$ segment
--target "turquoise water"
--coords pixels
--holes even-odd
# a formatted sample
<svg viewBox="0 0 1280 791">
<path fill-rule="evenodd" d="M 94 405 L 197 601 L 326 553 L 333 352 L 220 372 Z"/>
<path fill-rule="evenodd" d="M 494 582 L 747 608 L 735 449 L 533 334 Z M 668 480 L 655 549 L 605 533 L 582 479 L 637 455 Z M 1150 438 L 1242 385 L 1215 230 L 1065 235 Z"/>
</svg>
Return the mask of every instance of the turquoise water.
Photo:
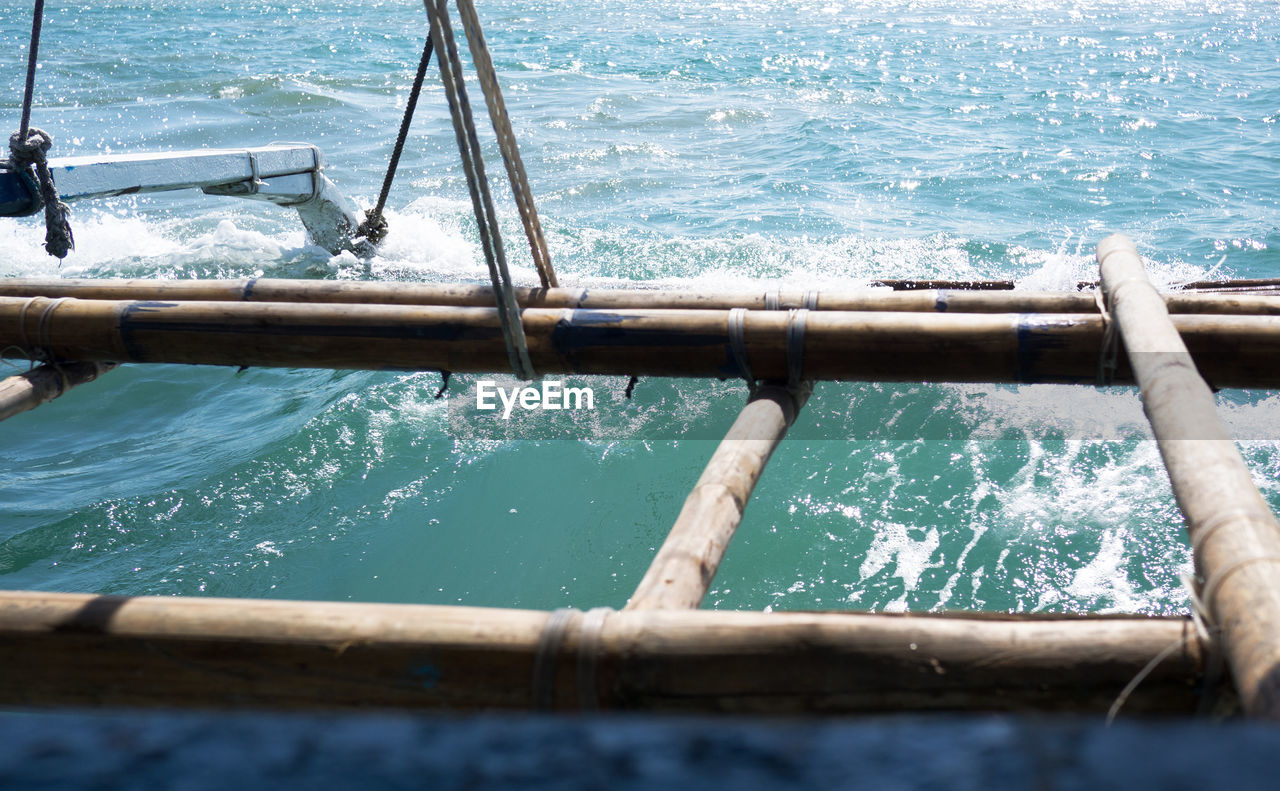
<svg viewBox="0 0 1280 791">
<path fill-rule="evenodd" d="M 1130 233 L 1165 286 L 1207 276 L 1280 277 L 1280 14 L 1273 3 L 1143 2 L 967 3 L 911 2 L 558 3 L 485 1 L 479 6 L 562 282 L 598 288 L 652 280 L 668 288 L 855 288 L 876 277 L 1013 278 L 1024 288 L 1062 288 L 1093 276 L 1092 245 L 1112 230 Z M 532 606 L 622 606 L 746 392 L 740 383 L 643 380 L 628 404 L 622 378 L 595 382 L 611 407 L 578 417 L 585 440 L 472 438 L 451 430 L 436 374 L 129 366 L 0 427 L 0 587 L 55 590 Z M 1178 576 L 1190 566 L 1181 520 L 1132 389 L 821 384 L 790 440 L 774 456 L 706 603 L 720 608 L 1171 612 L 1186 606 Z M 55 155 L 239 146 L 302 140 L 322 146 L 337 185 L 362 206 L 374 200 L 426 29 L 418 3 L 303 0 L 285 5 L 136 1 L 48 5 L 34 123 L 55 135 Z M 296 277 L 480 283 L 486 277 L 441 90 L 429 83 L 391 201 L 391 236 L 369 265 L 308 246 L 292 211 L 196 195 L 123 198 L 72 207 L 78 249 L 60 267 L 41 250 L 42 232 L 32 220 L 0 220 L 0 276 Z M 1280 507 L 1277 399 L 1238 391 L 1219 395 L 1228 423 L 1257 437 L 1241 445 L 1267 498 Z M 0 103 L 16 129 L 30 7 L 16 2 L 0 18 Z M 519 281 L 535 282 L 505 185 L 494 183 Z"/>
</svg>

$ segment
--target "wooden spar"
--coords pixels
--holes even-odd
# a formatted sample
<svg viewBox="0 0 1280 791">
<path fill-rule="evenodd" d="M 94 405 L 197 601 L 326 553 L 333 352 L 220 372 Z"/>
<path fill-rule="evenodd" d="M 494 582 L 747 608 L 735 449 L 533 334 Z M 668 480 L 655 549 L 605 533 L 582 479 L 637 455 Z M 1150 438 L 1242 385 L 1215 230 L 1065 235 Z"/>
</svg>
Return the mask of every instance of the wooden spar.
<svg viewBox="0 0 1280 791">
<path fill-rule="evenodd" d="M 37 407 L 60 396 L 70 388 L 92 381 L 105 372 L 116 366 L 112 363 L 90 362 L 70 362 L 57 365 L 42 365 L 30 371 L 8 377 L 0 382 L 0 421 Z"/>
<path fill-rule="evenodd" d="M 761 288 L 755 291 L 699 292 L 683 290 L 625 289 L 520 288 L 515 290 L 520 307 L 608 309 L 726 309 L 734 308 L 765 309 L 772 294 L 778 298 L 778 309 L 810 307 L 825 310 L 865 310 L 957 312 L 1096 312 L 1096 303 L 1090 294 L 1023 292 L 967 292 L 860 290 L 815 292 Z M 213 301 L 306 302 L 487 307 L 495 304 L 492 288 L 486 285 L 457 285 L 355 281 L 323 281 L 262 278 L 232 281 L 200 280 L 61 280 L 0 278 L 0 296 L 27 297 L 74 297 L 83 299 Z M 806 305 L 806 296 L 812 294 L 815 304 Z"/>
<path fill-rule="evenodd" d="M 95 361 L 473 372 L 498 372 L 510 369 L 496 311 L 490 308 L 268 303 L 190 302 L 181 303 L 35 299 L 0 298 L 0 349 L 40 347 L 57 359 Z M 1100 315 L 945 314 L 811 311 L 807 321 L 805 375 L 815 380 L 1096 383 L 1102 335 Z M 581 310 L 529 308 L 522 313 L 535 370 L 543 374 L 733 377 L 738 374 L 728 341 L 728 312 L 707 310 Z M 1218 387 L 1280 387 L 1280 317 L 1181 315 L 1173 320 L 1208 378 Z M 787 379 L 786 311 L 748 311 L 745 321 L 745 346 L 758 379 Z M 1128 371 L 1123 359 L 1114 382 L 1127 383 Z"/>
<path fill-rule="evenodd" d="M 876 279 L 869 284 L 904 291 L 942 289 L 949 289 L 991 291 L 1014 290 L 1017 284 L 1012 280 L 957 280 L 935 279 Z"/>
<path fill-rule="evenodd" d="M 331 708 L 527 709 L 538 694 L 556 709 L 607 708 L 776 713 L 930 710 L 1026 710 L 1105 711 L 1125 684 L 1162 650 L 1177 647 L 1129 697 L 1125 712 L 1193 712 L 1206 657 L 1189 620 L 1178 618 L 943 616 L 830 613 L 759 613 L 702 611 L 610 612 L 591 627 L 580 613 L 570 616 L 559 639 L 544 639 L 549 613 L 485 608 L 172 597 L 120 597 L 34 592 L 1 592 L 0 602 L 0 703 L 20 706 L 58 704 Z M 550 672 L 534 680 L 539 657 Z"/>
<path fill-rule="evenodd" d="M 739 415 L 714 453 L 684 504 L 674 525 L 626 607 L 630 610 L 696 609 L 701 603 L 741 520 L 747 503 L 770 457 L 782 440 L 810 393 L 810 386 L 801 386 L 791 390 L 779 385 L 766 385 L 758 390 Z"/>
<path fill-rule="evenodd" d="M 1274 292 L 1280 289 L 1280 278 L 1262 278 L 1256 279 L 1212 280 L 1198 281 L 1183 284 L 1180 288 L 1193 290 L 1216 291 L 1250 289 Z"/>
<path fill-rule="evenodd" d="M 827 311 L 879 311 L 977 313 L 1089 313 L 1097 310 L 1093 293 L 1063 292 L 924 290 L 895 291 L 873 290 L 804 291 L 795 289 L 770 289 L 763 286 L 753 291 L 702 292 L 647 289 L 515 289 L 520 307 L 604 309 L 767 309 L 774 294 L 779 309 L 808 307 Z M 143 280 L 0 278 L 0 296 L 127 300 L 336 303 L 489 307 L 495 304 L 492 288 L 486 285 L 328 281 L 264 278 L 233 280 Z M 1280 297 L 1243 294 L 1209 294 L 1176 292 L 1163 295 L 1170 312 L 1235 315 L 1280 315 Z"/>
<path fill-rule="evenodd" d="M 1212 293 L 1177 292 L 1162 294 L 1168 312 L 1172 314 L 1259 315 L 1280 315 L 1280 296 L 1243 293 L 1226 294 Z"/>
<path fill-rule="evenodd" d="M 1203 581 L 1202 596 L 1211 618 L 1221 627 L 1221 641 L 1247 714 L 1280 720 L 1280 526 L 1255 485 L 1237 447 L 1216 412 L 1214 398 L 1146 274 L 1136 249 L 1130 239 L 1118 234 L 1105 239 L 1097 248 L 1104 290 L 1128 354 L 1179 505 L 1186 518 L 1199 575 Z"/>
</svg>

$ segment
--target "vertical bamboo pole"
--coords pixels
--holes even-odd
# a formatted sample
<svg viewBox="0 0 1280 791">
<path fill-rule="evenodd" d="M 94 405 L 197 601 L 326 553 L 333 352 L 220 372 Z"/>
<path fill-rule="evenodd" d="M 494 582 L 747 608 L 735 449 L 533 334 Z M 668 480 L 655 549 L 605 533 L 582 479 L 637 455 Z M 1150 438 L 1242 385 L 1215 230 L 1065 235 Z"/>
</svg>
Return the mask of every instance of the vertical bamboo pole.
<svg viewBox="0 0 1280 791">
<path fill-rule="evenodd" d="M 113 363 L 78 362 L 74 363 L 62 363 L 56 366 L 46 364 L 27 372 L 9 377 L 0 382 L 0 421 L 37 407 L 63 394 L 71 388 L 94 380 L 103 373 L 115 367 Z"/>
<path fill-rule="evenodd" d="M 1247 715 L 1280 720 L 1280 526 L 1251 479 L 1250 473 L 1216 410 L 1211 391 L 1198 372 L 1169 316 L 1164 302 L 1148 280 L 1136 249 L 1128 238 L 1118 234 L 1105 239 L 1097 248 L 1103 289 L 1122 338 L 1179 505 L 1186 517 L 1205 604 L 1212 619 L 1221 627 L 1221 641 Z"/>
<path fill-rule="evenodd" d="M 718 447 L 686 500 L 672 529 L 627 605 L 625 610 L 673 610 L 697 608 L 704 597 L 740 522 L 747 502 L 771 455 L 783 438 L 811 391 L 807 386 L 790 391 L 781 385 L 766 385 L 758 390 L 739 415 Z"/>
</svg>

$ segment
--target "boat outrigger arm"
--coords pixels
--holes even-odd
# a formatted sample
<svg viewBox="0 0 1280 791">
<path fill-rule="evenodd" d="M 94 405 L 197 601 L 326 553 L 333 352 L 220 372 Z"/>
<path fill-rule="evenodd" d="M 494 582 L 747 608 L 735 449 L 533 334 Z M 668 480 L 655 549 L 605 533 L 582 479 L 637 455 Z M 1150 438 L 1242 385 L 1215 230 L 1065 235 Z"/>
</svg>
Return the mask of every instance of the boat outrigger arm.
<svg viewBox="0 0 1280 791">
<path fill-rule="evenodd" d="M 81 156 L 51 159 L 49 163 L 61 200 L 66 201 L 197 188 L 208 194 L 263 200 L 297 209 L 311 242 L 335 254 L 348 250 L 367 256 L 373 248 L 355 235 L 359 221 L 347 200 L 323 173 L 324 163 L 319 148 L 309 145 L 273 145 L 248 149 L 203 149 L 161 153 Z M 34 213 L 39 207 L 23 174 L 0 168 L 0 216 L 19 216 Z"/>
</svg>

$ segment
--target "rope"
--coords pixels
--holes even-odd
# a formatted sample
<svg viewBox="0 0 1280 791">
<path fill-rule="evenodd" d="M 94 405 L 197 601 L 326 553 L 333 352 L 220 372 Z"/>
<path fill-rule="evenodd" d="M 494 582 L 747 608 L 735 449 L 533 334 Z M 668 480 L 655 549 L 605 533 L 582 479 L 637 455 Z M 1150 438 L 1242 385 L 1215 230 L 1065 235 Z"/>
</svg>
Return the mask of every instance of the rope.
<svg viewBox="0 0 1280 791">
<path fill-rule="evenodd" d="M 535 654 L 532 684 L 532 703 L 535 710 L 550 710 L 555 706 L 555 686 L 558 658 L 569 624 L 579 612 L 574 608 L 562 608 L 552 612 L 544 625 Z"/>
<path fill-rule="evenodd" d="M 20 342 L 18 346 L 29 361 L 36 362 L 53 362 L 56 357 L 49 351 L 50 341 L 50 323 L 53 312 L 64 302 L 72 298 L 64 297 L 53 299 L 37 296 L 26 299 L 18 311 L 17 326 Z M 37 335 L 34 345 L 26 333 L 27 313 L 37 300 L 45 300 L 37 321 Z"/>
<path fill-rule="evenodd" d="M 728 332 L 730 348 L 740 376 L 747 382 L 750 394 L 754 395 L 758 387 L 749 364 L 745 343 L 744 321 L 747 312 L 746 308 L 734 308 L 729 311 L 728 320 Z"/>
<path fill-rule="evenodd" d="M 60 393 L 70 388 L 67 372 L 63 370 L 54 354 L 50 351 L 51 341 L 51 323 L 53 312 L 63 303 L 73 298 L 63 297 L 53 299 L 38 296 L 27 298 L 19 309 L 16 323 L 20 344 L 8 346 L 0 350 L 0 357 L 12 349 L 18 350 L 30 363 L 29 373 L 36 369 L 36 362 L 47 364 L 59 376 L 61 383 Z M 26 330 L 28 312 L 37 300 L 45 300 L 37 321 L 36 343 L 32 344 Z M 5 361 L 11 367 L 18 367 Z"/>
<path fill-rule="evenodd" d="M 1269 526 L 1273 519 L 1272 515 L 1268 512 L 1264 512 L 1251 508 L 1231 508 L 1217 513 L 1213 516 L 1197 525 L 1188 527 L 1191 537 L 1191 546 L 1194 557 L 1200 557 L 1203 547 L 1211 536 L 1224 526 L 1233 523 L 1238 520 Z"/>
<path fill-rule="evenodd" d="M 424 0 L 430 20 L 431 32 L 447 100 L 485 256 L 494 289 L 501 324 L 512 369 L 520 379 L 529 380 L 535 378 L 505 256 L 470 106 L 466 93 L 459 55 L 449 18 L 447 0 Z"/>
<path fill-rule="evenodd" d="M 1217 702 L 1217 694 L 1225 664 L 1225 655 L 1221 648 L 1219 640 L 1221 629 L 1213 620 L 1199 594 L 1195 579 L 1192 575 L 1184 573 L 1181 577 L 1181 582 L 1189 597 L 1193 622 L 1197 635 L 1206 649 L 1205 670 L 1201 685 L 1202 695 L 1196 714 L 1207 715 L 1213 711 Z"/>
<path fill-rule="evenodd" d="M 407 103 L 405 111 L 377 202 L 374 208 L 367 213 L 357 229 L 357 237 L 364 237 L 372 245 L 379 245 L 388 233 L 388 226 L 383 213 L 407 138 L 433 50 L 433 39 L 428 34 Z"/>
<path fill-rule="evenodd" d="M 482 29 L 472 0 L 456 0 L 459 12 L 472 55 L 472 60 L 478 76 L 498 143 L 509 178 L 513 194 L 530 247 L 533 260 L 544 289 L 558 286 L 528 181 Z"/>
<path fill-rule="evenodd" d="M 53 313 L 61 304 L 72 298 L 68 297 L 60 297 L 52 300 L 46 305 L 39 318 L 37 340 L 39 347 L 49 360 L 54 360 L 54 355 L 48 350 L 51 345 L 50 326 Z"/>
<path fill-rule="evenodd" d="M 0 363 L 13 369 L 20 374 L 29 372 L 36 369 L 36 361 L 30 358 L 28 349 L 17 345 L 11 344 L 0 349 Z M 7 359 L 9 351 L 16 351 L 28 361 L 28 366 L 25 370 L 20 366 Z"/>
<path fill-rule="evenodd" d="M 1243 568 L 1262 563 L 1269 563 L 1280 564 L 1280 556 L 1274 555 L 1264 555 L 1255 557 L 1245 558 L 1238 561 L 1217 572 L 1206 581 L 1203 590 L 1202 599 L 1208 613 L 1216 612 L 1216 597 L 1225 580 Z"/>
<path fill-rule="evenodd" d="M 788 368 L 788 389 L 794 389 L 800 386 L 804 380 L 803 376 L 804 360 L 804 339 L 807 313 L 809 309 L 790 309 L 788 319 L 786 345 Z"/>
<path fill-rule="evenodd" d="M 41 32 L 44 7 L 44 0 L 35 0 L 33 15 L 32 31 L 30 37 L 24 97 L 20 123 L 20 137 L 25 139 L 29 128 L 34 89 L 34 82 L 38 56 L 38 48 Z"/>
<path fill-rule="evenodd" d="M 575 688 L 580 708 L 585 711 L 599 710 L 600 704 L 597 670 L 602 641 L 603 628 L 608 617 L 614 611 L 607 607 L 598 607 L 583 613 L 573 608 L 561 608 L 552 612 L 545 623 L 535 652 L 532 691 L 533 707 L 538 710 L 552 710 L 556 702 L 556 680 L 559 668 L 559 658 L 571 626 L 577 616 L 582 615 L 578 626 L 575 668 Z"/>
<path fill-rule="evenodd" d="M 1107 387 L 1113 384 L 1117 366 L 1119 334 L 1117 330 L 1117 325 L 1108 309 L 1103 291 L 1100 287 L 1093 294 L 1104 325 L 1104 331 L 1099 355 L 1096 387 Z"/>
<path fill-rule="evenodd" d="M 1212 625 L 1211 617 L 1196 589 L 1195 581 L 1190 575 L 1182 574 L 1181 581 L 1189 596 L 1194 633 L 1204 646 L 1205 658 L 1205 671 L 1201 682 L 1204 692 L 1197 713 L 1203 716 L 1211 712 L 1223 667 L 1223 655 L 1218 642 L 1219 627 Z M 1105 723 L 1106 727 L 1110 727 L 1121 709 L 1133 692 L 1162 662 L 1186 644 L 1190 633 L 1184 635 L 1160 651 L 1131 679 L 1114 701 L 1108 712 Z"/>
<path fill-rule="evenodd" d="M 48 165 L 46 156 L 52 144 L 52 137 L 42 130 L 30 126 L 38 48 L 42 25 L 44 0 L 36 0 L 29 49 L 25 89 L 19 131 L 9 137 L 9 165 L 14 171 L 27 172 L 34 165 L 39 188 L 39 197 L 45 209 L 46 233 L 45 250 L 62 260 L 74 246 L 74 240 L 67 217 L 69 208 L 60 200 Z"/>
<path fill-rule="evenodd" d="M 598 686 L 597 670 L 603 629 L 606 619 L 614 611 L 607 607 L 598 607 L 588 611 L 584 616 L 579 630 L 576 684 L 580 710 L 593 711 L 600 709 L 600 698 Z"/>
<path fill-rule="evenodd" d="M 1120 710 L 1132 693 L 1150 673 L 1154 671 L 1163 661 L 1184 645 L 1189 635 L 1185 634 L 1162 650 L 1147 663 L 1124 688 L 1114 701 L 1108 712 L 1105 722 L 1106 727 L 1110 727 Z"/>
</svg>

